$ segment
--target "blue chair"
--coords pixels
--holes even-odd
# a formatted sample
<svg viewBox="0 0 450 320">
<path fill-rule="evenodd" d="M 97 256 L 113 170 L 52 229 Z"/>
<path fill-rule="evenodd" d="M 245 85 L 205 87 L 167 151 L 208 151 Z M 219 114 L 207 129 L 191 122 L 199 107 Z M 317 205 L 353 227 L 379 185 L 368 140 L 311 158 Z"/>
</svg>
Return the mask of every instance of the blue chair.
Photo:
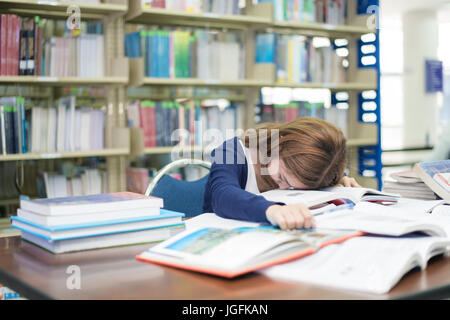
<svg viewBox="0 0 450 320">
<path fill-rule="evenodd" d="M 202 167 L 208 169 L 212 168 L 210 163 L 202 160 L 194 159 L 179 159 L 167 165 L 160 170 L 158 172 L 149 184 L 144 195 L 150 195 L 163 198 L 164 202 L 164 208 L 168 210 L 184 213 L 186 217 L 193 217 L 202 213 L 203 213 L 204 193 L 207 180 L 209 175 L 195 181 L 181 181 L 172 177 L 168 174 L 170 171 L 178 169 L 191 165 Z"/>
</svg>

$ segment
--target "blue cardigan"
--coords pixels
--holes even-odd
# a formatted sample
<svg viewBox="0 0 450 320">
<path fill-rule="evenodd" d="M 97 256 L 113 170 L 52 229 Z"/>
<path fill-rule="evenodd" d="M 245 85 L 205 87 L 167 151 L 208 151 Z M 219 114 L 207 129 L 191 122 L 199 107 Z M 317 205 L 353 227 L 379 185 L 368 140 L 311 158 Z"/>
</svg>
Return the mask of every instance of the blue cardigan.
<svg viewBox="0 0 450 320">
<path fill-rule="evenodd" d="M 211 153 L 211 157 L 212 165 L 206 185 L 204 201 L 203 212 L 213 212 L 221 217 L 239 220 L 268 223 L 265 213 L 267 208 L 277 203 L 268 201 L 264 197 L 245 191 L 248 171 L 247 166 L 247 160 L 243 149 L 236 136 L 235 138 L 226 141 Z"/>
</svg>

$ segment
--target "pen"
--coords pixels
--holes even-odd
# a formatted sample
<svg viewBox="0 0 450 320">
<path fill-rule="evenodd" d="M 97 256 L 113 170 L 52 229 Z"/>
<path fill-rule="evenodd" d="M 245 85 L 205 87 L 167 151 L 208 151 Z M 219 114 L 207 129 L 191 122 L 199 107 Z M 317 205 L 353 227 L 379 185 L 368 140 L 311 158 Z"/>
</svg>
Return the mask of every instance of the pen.
<svg viewBox="0 0 450 320">
<path fill-rule="evenodd" d="M 354 207 L 356 205 L 353 203 L 347 203 L 325 211 L 314 215 L 314 217 L 326 214 L 337 211 L 340 211 L 346 209 L 350 209 Z"/>
</svg>

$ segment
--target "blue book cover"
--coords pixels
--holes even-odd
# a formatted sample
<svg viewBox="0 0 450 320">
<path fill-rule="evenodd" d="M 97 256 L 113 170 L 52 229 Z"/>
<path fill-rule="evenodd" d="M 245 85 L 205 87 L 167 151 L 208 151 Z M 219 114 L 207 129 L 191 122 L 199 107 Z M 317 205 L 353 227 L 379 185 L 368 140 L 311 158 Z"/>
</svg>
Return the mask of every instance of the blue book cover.
<svg viewBox="0 0 450 320">
<path fill-rule="evenodd" d="M 163 46 L 162 63 L 163 69 L 162 67 L 162 72 L 161 77 L 166 78 L 170 78 L 170 36 L 168 31 L 163 32 Z"/>
<path fill-rule="evenodd" d="M 152 75 L 152 61 L 151 57 L 152 51 L 152 39 L 150 35 L 150 31 L 144 33 L 145 39 L 145 47 L 144 56 L 143 56 L 145 60 L 145 76 L 147 77 L 151 77 Z"/>
<path fill-rule="evenodd" d="M 125 35 L 125 55 L 130 58 L 136 58 L 140 57 L 141 48 L 140 47 L 140 32 L 136 32 Z"/>
<path fill-rule="evenodd" d="M 39 233 L 39 232 L 31 230 L 29 228 L 21 226 L 13 225 L 11 226 L 20 230 L 34 235 L 35 236 L 42 238 L 48 241 L 59 241 L 75 239 L 79 239 L 100 236 L 112 235 L 117 234 L 149 230 L 153 230 L 165 228 L 178 227 L 185 227 L 184 221 L 179 223 L 171 224 L 152 227 L 136 228 L 132 228 L 125 230 L 107 232 L 87 234 L 83 235 L 70 236 L 60 237 L 51 237 L 47 235 Z"/>
<path fill-rule="evenodd" d="M 151 69 L 151 77 L 158 77 L 158 69 L 157 50 L 158 46 L 157 31 L 152 31 L 148 33 L 151 40 L 151 50 L 150 55 Z"/>
<path fill-rule="evenodd" d="M 31 222 L 25 219 L 21 218 L 17 216 L 11 216 L 11 221 L 16 221 L 50 232 L 91 228 L 103 226 L 114 225 L 137 222 L 155 220 L 160 220 L 174 218 L 184 218 L 186 214 L 164 209 L 160 209 L 160 214 L 151 216 L 141 217 L 122 219 L 113 220 L 91 223 L 73 224 L 60 226 L 46 226 Z"/>
</svg>

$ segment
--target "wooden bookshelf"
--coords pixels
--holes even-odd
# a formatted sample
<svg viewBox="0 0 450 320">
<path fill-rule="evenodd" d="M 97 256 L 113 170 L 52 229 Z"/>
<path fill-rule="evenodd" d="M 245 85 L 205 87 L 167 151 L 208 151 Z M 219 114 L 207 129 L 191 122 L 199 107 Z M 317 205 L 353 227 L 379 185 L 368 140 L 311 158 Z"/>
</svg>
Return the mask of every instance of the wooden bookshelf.
<svg viewBox="0 0 450 320">
<path fill-rule="evenodd" d="M 188 152 L 192 152 L 196 153 L 205 151 L 204 150 L 204 148 L 200 146 L 184 147 L 177 147 L 172 146 L 168 147 L 162 147 L 144 148 L 142 154 L 149 155 L 164 154 L 168 154 L 174 152 L 184 152 L 184 153 Z"/>
<path fill-rule="evenodd" d="M 250 27 L 258 26 L 260 27 L 264 26 L 267 27 L 271 25 L 272 19 L 269 17 L 262 17 L 247 15 L 222 15 L 211 13 L 194 13 L 173 11 L 157 8 L 142 8 L 140 0 L 130 0 L 128 13 L 125 17 L 125 21 L 128 23 L 178 26 L 193 27 L 222 28 L 244 30 Z"/>
<path fill-rule="evenodd" d="M 334 38 L 345 38 L 349 37 L 358 36 L 374 32 L 374 30 L 365 27 L 346 25 L 333 25 L 329 24 L 307 23 L 297 23 L 293 22 L 277 21 L 272 24 L 271 27 L 274 31 L 288 31 L 295 32 L 299 34 L 309 35 L 314 36 L 320 36 Z"/>
<path fill-rule="evenodd" d="M 125 148 L 113 148 L 111 149 L 107 149 L 87 151 L 67 152 L 41 153 L 10 154 L 6 155 L 0 155 L 0 161 L 7 161 L 30 160 L 40 160 L 51 159 L 74 158 L 99 157 L 125 156 L 129 155 L 129 149 Z"/>
<path fill-rule="evenodd" d="M 160 86 L 181 86 L 204 87 L 227 87 L 234 88 L 251 87 L 255 88 L 268 87 L 304 88 L 309 89 L 329 89 L 335 91 L 359 91 L 376 89 L 376 85 L 368 83 L 367 84 L 361 83 L 313 83 L 309 82 L 301 83 L 280 83 L 261 80 L 246 79 L 233 81 L 209 80 L 186 78 L 152 78 L 144 77 L 141 85 Z"/>
<path fill-rule="evenodd" d="M 14 84 L 31 85 L 56 86 L 94 86 L 117 85 L 126 85 L 128 82 L 128 77 L 124 76 L 123 77 L 117 76 L 108 76 L 100 78 L 67 77 L 34 76 L 0 76 L 0 85 Z"/>
<path fill-rule="evenodd" d="M 106 17 L 121 16 L 126 14 L 128 7 L 125 3 L 121 4 L 117 3 L 100 3 L 96 4 L 82 3 L 75 1 L 40 0 L 0 0 L 0 10 L 2 13 L 13 14 L 17 14 L 23 16 L 32 16 L 37 15 L 44 18 L 68 18 L 67 10 L 70 5 L 77 6 L 80 10 L 82 20 L 99 20 Z"/>
<path fill-rule="evenodd" d="M 376 138 L 362 138 L 358 139 L 351 139 L 347 140 L 347 146 L 351 148 L 363 146 L 368 146 L 375 145 L 377 142 Z"/>
</svg>

